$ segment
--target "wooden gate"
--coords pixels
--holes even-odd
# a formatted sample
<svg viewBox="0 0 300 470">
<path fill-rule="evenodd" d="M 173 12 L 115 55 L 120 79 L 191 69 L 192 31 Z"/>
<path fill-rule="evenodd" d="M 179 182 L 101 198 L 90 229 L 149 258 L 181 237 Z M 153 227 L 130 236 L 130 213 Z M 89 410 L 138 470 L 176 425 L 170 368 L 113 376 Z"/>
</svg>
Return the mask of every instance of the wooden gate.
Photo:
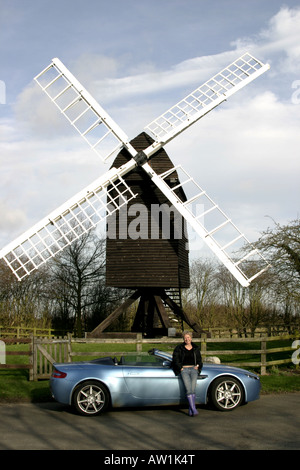
<svg viewBox="0 0 300 470">
<path fill-rule="evenodd" d="M 49 379 L 52 373 L 54 363 L 63 362 L 71 362 L 71 336 L 63 338 L 55 338 L 51 339 L 45 338 L 33 338 L 33 369 L 32 380 L 45 379 Z"/>
</svg>

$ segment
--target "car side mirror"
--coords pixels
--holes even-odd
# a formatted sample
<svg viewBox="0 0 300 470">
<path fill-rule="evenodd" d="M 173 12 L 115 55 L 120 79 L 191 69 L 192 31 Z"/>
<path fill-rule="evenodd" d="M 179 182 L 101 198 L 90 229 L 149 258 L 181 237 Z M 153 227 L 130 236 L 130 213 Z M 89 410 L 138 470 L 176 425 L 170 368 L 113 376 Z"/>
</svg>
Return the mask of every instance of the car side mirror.
<svg viewBox="0 0 300 470">
<path fill-rule="evenodd" d="M 163 362 L 163 366 L 167 367 L 171 367 L 171 362 L 167 360 L 164 360 Z"/>
</svg>

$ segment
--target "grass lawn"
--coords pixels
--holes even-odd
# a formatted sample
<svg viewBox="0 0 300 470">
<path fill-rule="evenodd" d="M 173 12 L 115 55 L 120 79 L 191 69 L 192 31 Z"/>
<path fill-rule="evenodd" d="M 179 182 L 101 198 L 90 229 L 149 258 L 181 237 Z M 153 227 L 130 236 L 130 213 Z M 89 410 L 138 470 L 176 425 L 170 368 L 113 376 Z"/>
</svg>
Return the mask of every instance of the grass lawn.
<svg viewBox="0 0 300 470">
<path fill-rule="evenodd" d="M 51 400 L 51 396 L 49 388 L 49 380 L 43 380 L 35 382 L 28 380 L 28 371 L 23 369 L 12 370 L 11 368 L 6 370 L 0 370 L 0 403 L 17 402 L 46 402 Z"/>
<path fill-rule="evenodd" d="M 263 376 L 261 377 L 262 389 L 262 394 L 279 393 L 296 392 L 300 392 L 300 374 L 295 372 L 287 371 L 286 370 L 279 373 L 272 373 L 269 375 Z"/>
</svg>

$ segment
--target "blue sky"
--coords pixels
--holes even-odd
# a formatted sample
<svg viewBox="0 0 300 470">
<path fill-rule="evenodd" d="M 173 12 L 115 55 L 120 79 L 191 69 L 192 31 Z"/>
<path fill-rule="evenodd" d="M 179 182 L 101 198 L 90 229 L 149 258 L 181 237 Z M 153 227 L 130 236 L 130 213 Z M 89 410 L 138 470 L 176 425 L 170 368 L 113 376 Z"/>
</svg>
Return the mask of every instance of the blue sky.
<svg viewBox="0 0 300 470">
<path fill-rule="evenodd" d="M 271 65 L 270 70 L 165 147 L 174 164 L 182 163 L 184 167 L 245 233 L 253 241 L 274 221 L 284 224 L 299 217 L 300 79 L 300 7 L 297 1 L 255 0 L 244 2 L 237 0 L 117 0 L 0 0 L 0 84 L 0 165 L 0 243 L 2 247 L 102 174 L 108 169 L 77 136 L 57 110 L 45 97 L 33 79 L 54 57 L 59 57 L 131 138 L 143 130 L 144 126 L 246 51 Z M 192 249 L 201 255 L 201 243 Z"/>
</svg>

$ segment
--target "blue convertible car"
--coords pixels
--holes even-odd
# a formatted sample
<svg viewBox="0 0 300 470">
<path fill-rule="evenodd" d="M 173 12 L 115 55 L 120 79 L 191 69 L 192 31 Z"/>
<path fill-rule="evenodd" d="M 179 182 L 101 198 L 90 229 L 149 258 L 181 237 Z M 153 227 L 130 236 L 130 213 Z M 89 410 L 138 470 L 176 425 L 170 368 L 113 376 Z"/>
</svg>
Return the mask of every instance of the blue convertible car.
<svg viewBox="0 0 300 470">
<path fill-rule="evenodd" d="M 137 407 L 165 405 L 181 405 L 187 403 L 183 384 L 181 378 L 175 375 L 172 368 L 172 355 L 153 348 L 149 353 L 149 356 L 122 356 L 119 361 L 115 358 L 108 357 L 81 362 L 55 364 L 50 381 L 50 386 L 54 399 L 63 404 L 74 405 L 78 413 L 89 416 L 97 415 L 105 411 L 108 406 L 117 407 Z M 218 409 L 224 411 L 232 410 L 244 403 L 258 399 L 260 392 L 260 381 L 258 376 L 253 373 L 239 368 L 218 364 L 204 363 L 201 373 L 198 378 L 196 392 L 196 403 L 203 404 L 210 402 Z"/>
</svg>

